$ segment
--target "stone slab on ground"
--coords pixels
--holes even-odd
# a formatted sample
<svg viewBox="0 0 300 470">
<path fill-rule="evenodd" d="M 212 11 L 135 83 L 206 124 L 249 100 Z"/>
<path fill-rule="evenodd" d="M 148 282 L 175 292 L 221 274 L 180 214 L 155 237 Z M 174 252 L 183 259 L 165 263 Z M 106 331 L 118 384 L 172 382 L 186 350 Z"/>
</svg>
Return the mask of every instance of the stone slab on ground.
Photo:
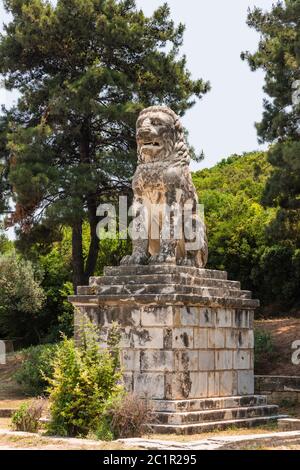
<svg viewBox="0 0 300 470">
<path fill-rule="evenodd" d="M 300 419 L 292 418 L 283 418 L 278 420 L 278 426 L 279 430 L 284 431 L 288 431 L 299 430 L 300 432 Z"/>
<path fill-rule="evenodd" d="M 120 439 L 119 441 L 126 445 L 133 446 L 138 446 L 145 449 L 152 450 L 220 450 L 233 445 L 254 442 L 262 442 L 266 444 L 270 443 L 274 444 L 275 442 L 281 445 L 287 442 L 300 441 L 300 431 L 295 431 L 291 432 L 279 432 L 260 434 L 234 435 L 235 436 L 218 436 L 216 435 L 209 438 L 197 441 L 183 442 L 171 441 L 155 439 L 145 439 L 141 438 L 127 439 Z"/>
<path fill-rule="evenodd" d="M 120 439 L 116 441 L 105 442 L 105 450 L 114 450 L 126 448 L 131 449 L 168 450 L 219 450 L 234 446 L 245 445 L 252 442 L 261 443 L 265 445 L 275 444 L 282 445 L 289 443 L 300 442 L 300 431 L 292 431 L 290 432 L 273 432 L 257 434 L 232 435 L 220 436 L 212 434 L 209 438 L 185 442 L 173 440 L 165 440 L 145 438 Z M 71 438 L 43 436 L 42 434 L 12 431 L 10 430 L 0 430 L 0 450 L 54 450 L 58 448 L 74 448 L 90 450 L 99 450 L 104 443 L 100 441 L 88 439 Z M 14 444 L 1 442 L 1 437 L 24 438 L 37 438 L 37 445 L 29 445 L 25 440 L 23 448 L 19 441 L 17 448 Z"/>
</svg>

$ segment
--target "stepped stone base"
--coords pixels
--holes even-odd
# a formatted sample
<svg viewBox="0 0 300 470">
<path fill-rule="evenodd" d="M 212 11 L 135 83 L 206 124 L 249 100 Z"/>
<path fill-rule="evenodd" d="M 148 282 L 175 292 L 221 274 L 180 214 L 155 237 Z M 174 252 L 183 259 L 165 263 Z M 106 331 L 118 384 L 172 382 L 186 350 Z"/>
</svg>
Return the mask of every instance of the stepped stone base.
<svg viewBox="0 0 300 470">
<path fill-rule="evenodd" d="M 262 397 L 254 397 L 253 350 L 253 325 L 254 311 L 260 302 L 251 298 L 251 292 L 241 290 L 239 282 L 229 281 L 226 272 L 171 265 L 106 267 L 103 277 L 91 277 L 89 286 L 79 287 L 77 295 L 69 298 L 75 307 L 75 333 L 83 313 L 87 314 L 102 330 L 104 337 L 103 347 L 113 322 L 118 322 L 122 333 L 121 358 L 127 390 L 153 401 L 158 420 L 155 430 L 159 432 L 198 432 L 202 429 L 231 425 L 259 422 L 274 418 L 277 408 L 268 406 Z"/>
<path fill-rule="evenodd" d="M 213 430 L 222 430 L 233 426 L 240 427 L 249 427 L 270 422 L 278 419 L 278 406 L 274 405 L 268 405 L 266 397 L 259 395 L 249 395 L 251 396 L 215 398 L 195 400 L 176 400 L 172 401 L 156 400 L 152 401 L 156 416 L 156 422 L 151 426 L 154 432 L 159 433 L 189 434 L 205 432 Z"/>
</svg>

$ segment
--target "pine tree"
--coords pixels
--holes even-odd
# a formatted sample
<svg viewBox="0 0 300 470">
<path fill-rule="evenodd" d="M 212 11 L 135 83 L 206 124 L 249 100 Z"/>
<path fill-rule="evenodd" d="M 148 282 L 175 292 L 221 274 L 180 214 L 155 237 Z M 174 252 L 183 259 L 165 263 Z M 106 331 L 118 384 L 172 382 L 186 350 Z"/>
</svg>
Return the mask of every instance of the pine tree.
<svg viewBox="0 0 300 470">
<path fill-rule="evenodd" d="M 2 224 L 2 218 L 3 214 L 7 212 L 9 204 L 10 189 L 10 185 L 8 180 L 9 168 L 9 152 L 7 148 L 7 126 L 8 122 L 5 116 L 0 116 L 0 231 Z"/>
<path fill-rule="evenodd" d="M 300 247 L 299 231 L 300 227 L 300 0 L 286 0 L 279 2 L 273 6 L 270 12 L 263 12 L 259 7 L 248 13 L 248 25 L 260 33 L 261 37 L 258 49 L 254 54 L 243 53 L 242 58 L 247 60 L 252 70 L 263 69 L 265 73 L 265 81 L 264 90 L 269 97 L 264 102 L 264 112 L 262 121 L 256 125 L 260 142 L 271 142 L 271 146 L 268 155 L 269 162 L 273 165 L 273 172 L 267 183 L 263 201 L 267 205 L 280 206 L 277 218 L 271 230 L 273 238 L 285 243 L 292 244 L 296 247 Z"/>
<path fill-rule="evenodd" d="M 134 0 L 58 0 L 55 5 L 45 0 L 4 0 L 4 5 L 13 17 L 0 39 L 0 72 L 5 78 L 5 87 L 10 90 L 17 89 L 20 93 L 18 104 L 11 112 L 7 131 L 10 162 L 9 178 L 14 190 L 16 206 L 13 222 L 19 222 L 25 231 L 41 221 L 53 226 L 64 224 L 72 227 L 73 262 L 74 285 L 86 284 L 95 267 L 99 245 L 96 233 L 96 208 L 99 202 L 122 192 L 129 192 L 129 181 L 135 166 L 135 122 L 138 112 L 145 106 L 156 104 L 167 104 L 181 115 L 193 105 L 196 97 L 201 97 L 209 88 L 209 83 L 192 79 L 186 67 L 186 59 L 178 54 L 183 41 L 184 25 L 175 27 L 166 4 L 156 10 L 151 17 L 146 17 L 136 6 Z M 85 219 L 89 221 L 91 237 L 89 252 L 85 260 L 82 247 L 82 225 Z"/>
</svg>

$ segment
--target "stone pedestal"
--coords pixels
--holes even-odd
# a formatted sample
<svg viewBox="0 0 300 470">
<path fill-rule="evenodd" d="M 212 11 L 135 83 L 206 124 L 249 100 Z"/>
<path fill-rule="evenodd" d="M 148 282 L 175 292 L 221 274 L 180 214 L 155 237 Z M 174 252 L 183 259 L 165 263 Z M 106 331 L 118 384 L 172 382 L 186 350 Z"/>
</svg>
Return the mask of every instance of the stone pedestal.
<svg viewBox="0 0 300 470">
<path fill-rule="evenodd" d="M 203 429 L 223 428 L 230 425 L 246 425 L 256 424 L 276 417 L 277 406 L 267 406 L 265 397 L 254 396 L 253 349 L 254 345 L 253 326 L 254 309 L 259 305 L 258 300 L 252 300 L 250 291 L 241 291 L 239 282 L 227 280 L 227 272 L 171 265 L 130 266 L 107 267 L 103 277 L 91 277 L 89 286 L 78 287 L 78 295 L 69 298 L 76 307 L 75 327 L 82 313 L 86 314 L 107 333 L 113 322 L 118 322 L 122 330 L 121 354 L 126 388 L 141 397 L 146 396 L 152 400 L 159 419 L 156 430 L 160 432 L 198 432 Z"/>
</svg>

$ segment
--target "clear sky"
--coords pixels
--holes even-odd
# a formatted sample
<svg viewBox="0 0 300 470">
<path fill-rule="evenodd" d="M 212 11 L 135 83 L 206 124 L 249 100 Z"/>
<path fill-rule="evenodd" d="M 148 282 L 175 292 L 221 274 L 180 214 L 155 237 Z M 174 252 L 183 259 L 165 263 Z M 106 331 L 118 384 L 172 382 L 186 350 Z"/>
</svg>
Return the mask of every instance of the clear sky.
<svg viewBox="0 0 300 470">
<path fill-rule="evenodd" d="M 186 29 L 182 51 L 187 57 L 187 65 L 194 78 L 202 78 L 211 82 L 212 90 L 187 113 L 183 120 L 190 134 L 190 141 L 198 153 L 203 149 L 205 156 L 204 162 L 192 165 L 193 170 L 204 167 L 210 167 L 223 158 L 235 153 L 241 153 L 261 148 L 258 144 L 254 122 L 260 120 L 262 113 L 263 90 L 263 72 L 251 72 L 246 62 L 241 61 L 240 52 L 246 50 L 255 51 L 260 36 L 246 25 L 247 8 L 257 6 L 268 11 L 275 0 L 166 0 L 171 9 L 171 15 L 176 23 L 182 22 L 186 25 Z M 151 14 L 153 10 L 162 4 L 165 0 L 136 0 L 137 5 L 143 9 L 146 14 Z M 0 94 L 0 102 L 9 105 L 15 98 L 14 94 L 10 94 L 1 89 Z M 1 24 L 6 21 L 1 0 L 0 7 Z"/>
</svg>

